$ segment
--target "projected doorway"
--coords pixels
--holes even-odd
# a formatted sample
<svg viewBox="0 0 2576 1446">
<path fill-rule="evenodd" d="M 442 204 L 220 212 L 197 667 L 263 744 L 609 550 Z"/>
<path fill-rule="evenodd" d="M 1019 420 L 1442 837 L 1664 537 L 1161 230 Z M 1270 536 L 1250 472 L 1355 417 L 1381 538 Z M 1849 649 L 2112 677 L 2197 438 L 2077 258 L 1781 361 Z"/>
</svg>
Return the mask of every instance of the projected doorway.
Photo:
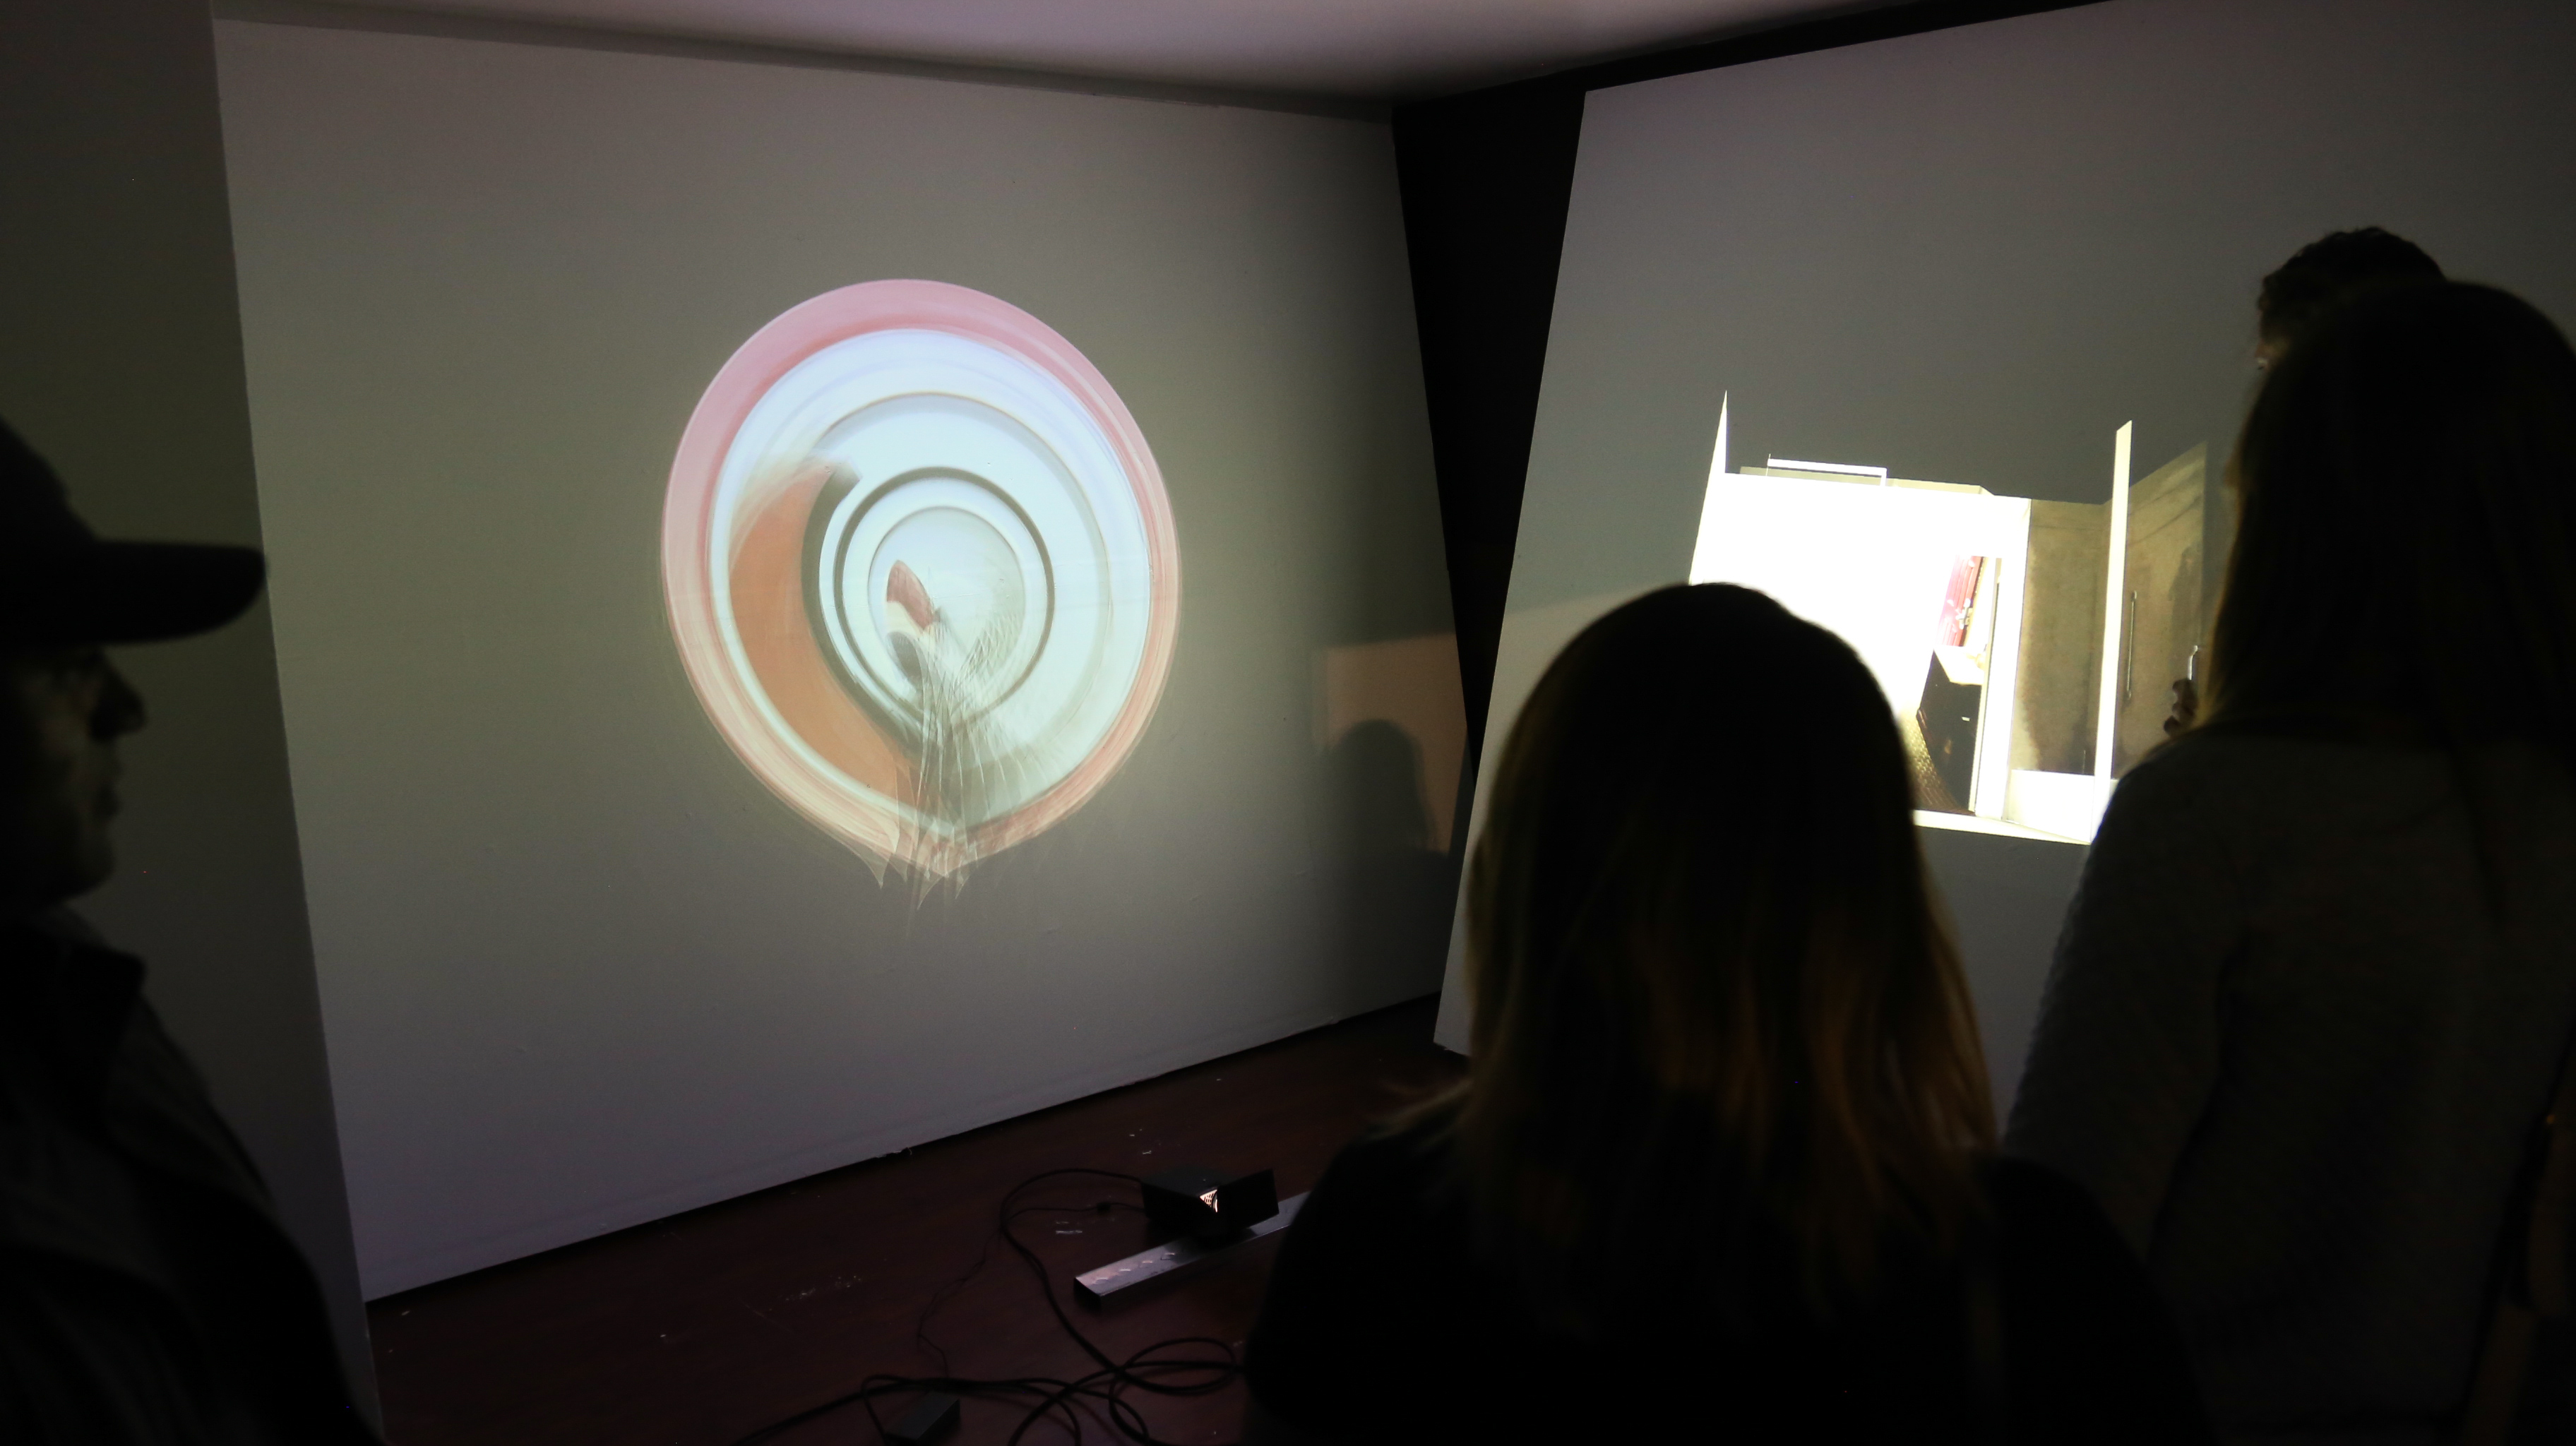
<svg viewBox="0 0 2576 1446">
<path fill-rule="evenodd" d="M 984 293 L 937 282 L 898 280 L 853 285 L 806 301 L 762 327 L 720 370 L 693 414 L 672 469 L 664 516 L 663 573 L 675 640 L 699 697 L 732 750 L 783 800 L 869 861 L 926 886 L 1045 829 L 1080 807 L 1124 761 L 1158 700 L 1176 639 L 1180 566 L 1168 499 L 1146 439 L 1106 379 L 1067 341 L 1032 315 Z"/>
<path fill-rule="evenodd" d="M 1850 642 L 1888 696 L 1912 760 L 1919 820 L 1936 825 L 1988 826 L 2090 842 L 2115 781 L 2163 738 L 2173 680 L 2194 676 L 2203 629 L 2203 558 L 2207 550 L 2205 448 L 2190 449 L 2133 486 L 2126 425 L 2111 440 L 2111 498 L 2098 504 L 1997 496 L 1976 485 L 1895 478 L 1883 467 L 1778 458 L 1730 471 L 1724 406 L 1689 578 L 1753 586 Z"/>
</svg>

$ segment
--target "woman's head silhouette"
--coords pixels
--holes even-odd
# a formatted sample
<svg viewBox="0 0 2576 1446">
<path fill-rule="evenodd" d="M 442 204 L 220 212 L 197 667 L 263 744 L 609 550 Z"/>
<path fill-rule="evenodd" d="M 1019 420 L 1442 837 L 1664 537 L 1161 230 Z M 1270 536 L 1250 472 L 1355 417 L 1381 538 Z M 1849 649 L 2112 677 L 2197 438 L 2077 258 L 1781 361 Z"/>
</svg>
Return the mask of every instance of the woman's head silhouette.
<svg viewBox="0 0 2576 1446">
<path fill-rule="evenodd" d="M 1457 1159 L 1490 1239 L 1546 1312 L 1577 1323 L 1636 1293 L 1698 1286 L 1741 1299 L 1787 1291 L 1820 1315 L 1865 1289 L 1891 1244 L 1945 1241 L 1974 1208 L 1973 1153 L 1992 1147 L 1993 1122 L 1975 1024 L 1955 954 L 1931 903 L 1915 833 L 1905 755 L 1886 699 L 1850 647 L 1755 591 L 1708 584 L 1651 592 L 1599 620 L 1567 646 L 1536 687 L 1503 752 L 1467 887 L 1474 1013 L 1472 1076 L 1456 1107 Z"/>
</svg>

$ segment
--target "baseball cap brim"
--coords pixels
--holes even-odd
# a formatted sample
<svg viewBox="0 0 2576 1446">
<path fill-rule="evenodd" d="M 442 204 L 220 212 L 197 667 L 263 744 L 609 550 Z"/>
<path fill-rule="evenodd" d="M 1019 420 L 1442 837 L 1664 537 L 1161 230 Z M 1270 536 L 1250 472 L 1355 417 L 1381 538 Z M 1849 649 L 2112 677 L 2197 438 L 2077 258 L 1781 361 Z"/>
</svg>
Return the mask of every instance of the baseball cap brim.
<svg viewBox="0 0 2576 1446">
<path fill-rule="evenodd" d="M 18 641 L 41 644 L 123 644 L 173 639 L 211 630 L 240 616 L 255 598 L 264 580 L 263 554 L 251 548 L 203 544 L 91 541 L 54 557 L 10 611 Z"/>
</svg>

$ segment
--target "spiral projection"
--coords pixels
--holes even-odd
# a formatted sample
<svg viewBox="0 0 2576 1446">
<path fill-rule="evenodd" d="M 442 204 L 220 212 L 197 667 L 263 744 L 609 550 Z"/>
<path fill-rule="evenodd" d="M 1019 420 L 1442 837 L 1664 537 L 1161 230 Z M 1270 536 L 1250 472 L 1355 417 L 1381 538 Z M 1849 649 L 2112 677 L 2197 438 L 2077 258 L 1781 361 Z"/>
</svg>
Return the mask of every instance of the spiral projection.
<svg viewBox="0 0 2576 1446">
<path fill-rule="evenodd" d="M 1160 695 L 1176 639 L 1180 568 L 1168 498 L 1143 434 L 1104 377 L 1063 338 L 1025 311 L 965 287 L 910 280 L 863 283 L 810 299 L 763 326 L 721 369 L 694 412 L 672 470 L 663 525 L 664 582 L 677 645 L 697 693 L 727 744 L 777 796 L 870 862 L 927 886 L 1070 815 L 1112 775 L 1139 737 Z"/>
</svg>

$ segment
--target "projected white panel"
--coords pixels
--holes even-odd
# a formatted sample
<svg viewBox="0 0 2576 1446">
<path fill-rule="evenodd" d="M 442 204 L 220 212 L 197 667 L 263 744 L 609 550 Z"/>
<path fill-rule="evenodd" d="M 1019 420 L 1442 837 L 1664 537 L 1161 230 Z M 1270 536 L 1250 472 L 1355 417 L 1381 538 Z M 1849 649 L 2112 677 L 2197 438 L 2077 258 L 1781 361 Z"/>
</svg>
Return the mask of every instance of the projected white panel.
<svg viewBox="0 0 2576 1446">
<path fill-rule="evenodd" d="M 1791 477 L 1722 474 L 1711 478 L 1690 580 L 1732 582 L 1766 592 L 1792 611 L 1844 637 L 1869 667 L 1901 718 L 1916 715 L 1927 703 L 1940 708 L 1943 685 L 1973 689 L 1983 701 L 1970 715 L 2009 717 L 2015 649 L 1991 647 L 1996 613 L 2018 614 L 2029 527 L 2026 500 Z M 1970 767 L 1950 789 L 1960 807 L 2002 815 L 1998 789 L 1976 787 L 1974 736 L 1968 739 Z M 1954 597 L 1954 575 L 1967 581 L 1965 598 Z M 1965 631 L 1950 624 L 1964 610 Z"/>
<path fill-rule="evenodd" d="M 1892 478 L 1882 466 L 1772 458 L 1769 466 L 1728 470 L 1730 415 L 1722 407 L 1717 450 L 1704 494 L 1689 580 L 1752 586 L 1848 641 L 1881 685 L 1905 739 L 1922 823 L 2091 839 L 2116 777 L 2161 734 L 2163 659 L 2198 635 L 2195 617 L 2155 631 L 2149 657 L 2150 693 L 2142 700 L 2137 686 L 2140 590 L 2159 578 L 2197 597 L 2202 531 L 2202 453 L 2196 448 L 2133 490 L 2128 477 L 2130 427 L 2114 438 L 2112 499 L 2106 505 L 2062 504 L 1993 494 L 1973 485 Z M 2130 526 L 2141 498 L 2148 503 L 2146 526 Z"/>
</svg>

